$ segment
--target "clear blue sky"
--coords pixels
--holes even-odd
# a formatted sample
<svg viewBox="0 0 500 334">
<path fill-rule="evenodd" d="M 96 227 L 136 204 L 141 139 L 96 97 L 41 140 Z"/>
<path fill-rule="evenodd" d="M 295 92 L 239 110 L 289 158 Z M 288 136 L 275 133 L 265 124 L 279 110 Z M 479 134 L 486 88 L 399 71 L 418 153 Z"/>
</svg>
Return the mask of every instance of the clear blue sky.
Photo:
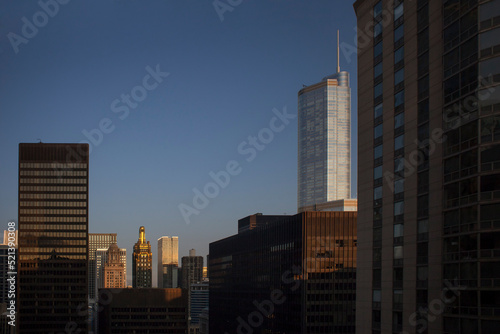
<svg viewBox="0 0 500 334">
<path fill-rule="evenodd" d="M 118 246 L 127 248 L 130 274 L 132 248 L 141 225 L 146 226 L 146 237 L 153 244 L 154 277 L 156 281 L 157 239 L 162 236 L 180 236 L 179 256 L 184 256 L 194 247 L 199 255 L 207 256 L 209 243 L 236 233 L 238 219 L 257 212 L 268 214 L 296 214 L 297 150 L 297 119 L 293 119 L 248 162 L 249 154 L 240 154 L 237 148 L 248 149 L 250 144 L 241 144 L 267 127 L 274 116 L 273 108 L 297 115 L 297 93 L 302 87 L 319 81 L 336 70 L 336 30 L 341 29 L 341 40 L 353 46 L 356 21 L 351 1 L 329 0 L 305 1 L 244 1 L 223 14 L 222 22 L 211 1 L 136 0 L 72 0 L 57 9 L 48 6 L 51 16 L 38 13 L 43 9 L 36 1 L 3 1 L 0 7 L 0 228 L 5 229 L 10 218 L 17 220 L 18 142 L 75 142 L 88 141 L 83 132 L 98 128 L 102 119 L 109 119 L 111 123 L 97 145 L 91 143 L 90 170 L 90 233 L 118 232 Z M 186 224 L 178 208 L 182 203 L 193 207 L 194 188 L 201 190 L 212 180 L 209 173 L 226 169 L 227 162 L 237 161 L 242 172 L 231 177 L 229 183 L 198 213 L 190 216 L 191 224 Z M 351 73 L 353 128 L 353 174 L 352 193 L 356 195 L 356 86 L 356 55 L 349 59 L 341 55 L 341 68 Z M 158 65 L 161 72 L 171 73 L 156 86 L 153 78 L 147 78 L 148 92 L 142 87 L 147 65 L 154 71 Z M 148 95 L 125 114 L 127 103 L 121 96 L 133 93 L 140 100 L 145 90 Z M 38 23 L 37 31 L 30 30 L 23 17 L 30 23 Z"/>
</svg>

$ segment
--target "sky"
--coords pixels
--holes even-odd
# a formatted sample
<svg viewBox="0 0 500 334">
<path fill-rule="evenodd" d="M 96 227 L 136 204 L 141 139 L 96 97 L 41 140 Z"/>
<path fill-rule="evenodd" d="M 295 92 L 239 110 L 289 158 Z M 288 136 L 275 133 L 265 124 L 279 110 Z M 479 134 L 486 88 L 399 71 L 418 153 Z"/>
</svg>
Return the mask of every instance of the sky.
<svg viewBox="0 0 500 334">
<path fill-rule="evenodd" d="M 139 226 L 145 226 L 147 239 L 152 243 L 154 286 L 156 282 L 157 240 L 162 236 L 179 236 L 179 260 L 193 248 L 206 259 L 210 243 L 237 233 L 237 220 L 258 212 L 265 214 L 295 214 L 297 209 L 297 92 L 305 85 L 313 84 L 336 71 L 336 30 L 340 29 L 342 43 L 354 47 L 356 20 L 351 1 L 329 0 L 274 0 L 270 1 L 224 0 L 209 1 L 137 0 L 43 0 L 38 1 L 2 1 L 0 5 L 0 206 L 0 229 L 6 229 L 9 220 L 17 220 L 18 146 L 20 142 L 69 143 L 90 143 L 89 190 L 89 233 L 118 233 L 118 246 L 127 249 L 128 283 L 131 284 L 131 262 L 133 245 L 138 239 Z M 352 193 L 356 197 L 357 133 L 356 55 L 341 52 L 340 67 L 351 74 L 352 102 Z"/>
</svg>

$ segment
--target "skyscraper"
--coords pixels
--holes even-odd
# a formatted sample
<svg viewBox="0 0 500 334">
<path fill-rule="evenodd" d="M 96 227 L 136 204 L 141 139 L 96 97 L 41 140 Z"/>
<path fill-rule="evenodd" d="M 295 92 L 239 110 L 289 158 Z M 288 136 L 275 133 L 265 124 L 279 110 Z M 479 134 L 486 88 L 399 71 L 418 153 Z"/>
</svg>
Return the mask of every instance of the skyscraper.
<svg viewBox="0 0 500 334">
<path fill-rule="evenodd" d="M 97 280 L 96 265 L 96 249 L 108 249 L 112 244 L 117 243 L 117 233 L 89 233 L 89 298 L 90 298 L 96 301 L 97 299 L 97 291 L 96 284 Z"/>
<path fill-rule="evenodd" d="M 500 226 L 498 220 L 500 209 L 500 88 L 500 10 L 499 1 L 461 1 L 455 0 L 433 1 L 399 1 L 357 0 L 354 6 L 358 20 L 358 80 L 360 84 L 358 90 L 358 199 L 359 221 L 358 238 L 357 333 L 498 333 L 500 315 L 497 311 L 500 298 Z"/>
<path fill-rule="evenodd" d="M 350 181 L 351 171 L 350 127 L 351 111 L 349 77 L 349 72 L 342 71 L 337 65 L 337 73 L 324 78 L 321 82 L 305 87 L 298 92 L 298 212 L 304 211 L 304 207 L 343 199 L 347 199 L 351 197 Z"/>
<path fill-rule="evenodd" d="M 182 267 L 181 269 L 182 273 L 182 277 L 181 287 L 184 289 L 189 289 L 191 283 L 196 283 L 201 282 L 203 277 L 203 256 L 196 256 L 196 253 L 194 249 L 189 250 L 189 256 L 182 257 Z"/>
<path fill-rule="evenodd" d="M 136 288 L 142 287 L 143 288 L 152 288 L 152 255 L 150 242 L 146 241 L 145 230 L 144 226 L 141 226 L 139 230 L 139 238 L 138 242 L 134 245 L 133 260 L 133 287 Z"/>
<path fill-rule="evenodd" d="M 87 333 L 87 313 L 88 301 L 88 158 L 89 144 L 70 144 L 20 143 L 19 148 L 19 233 L 18 252 L 19 256 L 18 299 L 18 333 L 65 332 L 69 323 L 74 330 Z"/>
<path fill-rule="evenodd" d="M 158 239 L 158 257 L 157 276 L 158 288 L 178 288 L 178 236 L 167 237 L 169 236 L 164 236 Z"/>
<path fill-rule="evenodd" d="M 103 269 L 103 280 L 104 284 L 103 288 L 126 288 L 126 266 L 123 260 L 126 259 L 126 249 L 120 249 L 116 244 L 112 244 L 109 248 L 107 252 L 107 257 L 106 262 Z"/>
</svg>

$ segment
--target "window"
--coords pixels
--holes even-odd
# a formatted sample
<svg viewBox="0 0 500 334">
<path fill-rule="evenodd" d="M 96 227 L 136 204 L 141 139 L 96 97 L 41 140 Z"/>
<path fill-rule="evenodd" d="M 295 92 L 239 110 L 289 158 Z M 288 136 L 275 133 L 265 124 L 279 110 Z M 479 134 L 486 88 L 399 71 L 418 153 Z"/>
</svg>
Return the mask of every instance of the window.
<svg viewBox="0 0 500 334">
<path fill-rule="evenodd" d="M 403 246 L 394 246 L 394 259 L 402 259 L 403 257 Z"/>
<path fill-rule="evenodd" d="M 404 125 L 404 113 L 400 113 L 394 117 L 394 127 L 395 129 L 400 127 Z"/>
<path fill-rule="evenodd" d="M 404 90 L 402 90 L 394 95 L 394 100 L 395 108 L 399 106 L 404 104 Z"/>
<path fill-rule="evenodd" d="M 418 44 L 417 51 L 419 55 L 429 49 L 429 28 L 427 27 L 419 33 L 418 32 L 417 39 L 417 46 Z"/>
<path fill-rule="evenodd" d="M 396 281 L 402 281 L 403 279 L 403 268 L 394 268 L 393 271 L 393 280 Z"/>
<path fill-rule="evenodd" d="M 382 22 L 378 22 L 380 23 L 375 24 L 374 29 L 374 38 L 378 37 L 382 32 Z"/>
<path fill-rule="evenodd" d="M 480 50 L 481 50 L 495 46 L 496 46 L 500 44 L 500 28 L 490 30 L 484 33 L 480 34 Z"/>
<path fill-rule="evenodd" d="M 395 79 L 394 85 L 398 85 L 400 83 L 404 81 L 404 68 L 403 68 L 394 73 L 394 81 Z"/>
<path fill-rule="evenodd" d="M 401 237 L 404 235 L 404 225 L 402 224 L 397 224 L 395 225 L 394 226 L 394 238 Z"/>
<path fill-rule="evenodd" d="M 382 55 L 383 51 L 383 46 L 382 41 L 380 42 L 374 46 L 374 58 L 376 58 L 381 55 Z"/>
<path fill-rule="evenodd" d="M 399 62 L 404 60 L 404 47 L 405 46 L 401 47 L 394 52 L 394 64 L 400 63 Z"/>
<path fill-rule="evenodd" d="M 418 103 L 417 111 L 418 115 L 418 123 L 420 124 L 429 120 L 429 100 L 427 99 Z"/>
<path fill-rule="evenodd" d="M 401 202 L 395 202 L 394 205 L 394 216 L 398 216 L 399 215 L 404 214 L 404 201 L 399 201 Z"/>
<path fill-rule="evenodd" d="M 395 138 L 394 143 L 394 150 L 398 150 L 404 147 L 404 134 Z"/>
<path fill-rule="evenodd" d="M 382 116 L 383 112 L 383 107 L 382 103 L 379 104 L 374 107 L 374 117 L 376 118 L 380 116 Z"/>
<path fill-rule="evenodd" d="M 383 145 L 379 145 L 374 148 L 374 159 L 376 159 L 382 157 L 383 151 Z"/>
<path fill-rule="evenodd" d="M 379 166 L 374 168 L 374 178 L 375 180 L 381 178 L 382 176 L 382 166 Z"/>
<path fill-rule="evenodd" d="M 378 64 L 374 66 L 374 78 L 376 78 L 381 75 L 382 75 L 383 69 L 382 62 L 378 63 Z"/>
<path fill-rule="evenodd" d="M 404 23 L 394 30 L 394 41 L 395 43 L 404 37 Z"/>
<path fill-rule="evenodd" d="M 428 267 L 426 266 L 419 266 L 421 267 L 417 267 L 417 280 L 424 281 L 426 281 L 428 278 Z"/>
<path fill-rule="evenodd" d="M 480 65 L 480 76 L 485 79 L 488 83 L 494 83 L 500 81 L 497 79 L 496 81 L 494 78 L 495 75 L 500 74 L 500 57 L 496 57 L 481 62 Z"/>
<path fill-rule="evenodd" d="M 374 137 L 375 139 L 381 137 L 383 134 L 383 124 L 381 124 L 377 126 L 374 129 Z"/>
<path fill-rule="evenodd" d="M 404 12 L 404 3 L 401 3 L 401 4 L 394 8 L 394 21 L 396 21 L 401 17 L 403 16 Z"/>
<path fill-rule="evenodd" d="M 382 198 L 382 186 L 374 188 L 374 200 Z"/>
<path fill-rule="evenodd" d="M 374 88 L 374 97 L 375 99 L 379 97 L 380 96 L 382 96 L 383 92 L 383 85 L 384 84 L 381 83 L 377 84 Z"/>
<path fill-rule="evenodd" d="M 404 167 L 405 159 L 401 157 L 402 158 L 396 158 L 394 161 L 394 171 L 395 173 L 404 171 Z"/>
<path fill-rule="evenodd" d="M 381 290 L 373 290 L 373 302 L 381 302 Z"/>
<path fill-rule="evenodd" d="M 394 192 L 395 194 L 399 193 L 404 192 L 404 183 L 405 179 L 394 180 Z"/>
<path fill-rule="evenodd" d="M 383 7 L 382 6 L 382 1 L 380 1 L 374 6 L 373 10 L 373 14 L 374 18 L 375 18 L 381 14 L 382 12 Z"/>
</svg>

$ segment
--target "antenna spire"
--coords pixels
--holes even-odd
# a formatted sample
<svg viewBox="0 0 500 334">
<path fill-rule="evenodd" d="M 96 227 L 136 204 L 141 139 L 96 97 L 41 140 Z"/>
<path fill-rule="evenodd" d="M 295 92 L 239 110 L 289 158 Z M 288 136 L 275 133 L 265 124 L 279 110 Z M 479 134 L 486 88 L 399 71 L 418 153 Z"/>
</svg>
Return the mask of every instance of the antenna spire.
<svg viewBox="0 0 500 334">
<path fill-rule="evenodd" d="M 340 62 L 339 58 L 340 53 L 339 38 L 339 30 L 337 30 L 337 73 L 341 72 L 340 71 Z"/>
</svg>

